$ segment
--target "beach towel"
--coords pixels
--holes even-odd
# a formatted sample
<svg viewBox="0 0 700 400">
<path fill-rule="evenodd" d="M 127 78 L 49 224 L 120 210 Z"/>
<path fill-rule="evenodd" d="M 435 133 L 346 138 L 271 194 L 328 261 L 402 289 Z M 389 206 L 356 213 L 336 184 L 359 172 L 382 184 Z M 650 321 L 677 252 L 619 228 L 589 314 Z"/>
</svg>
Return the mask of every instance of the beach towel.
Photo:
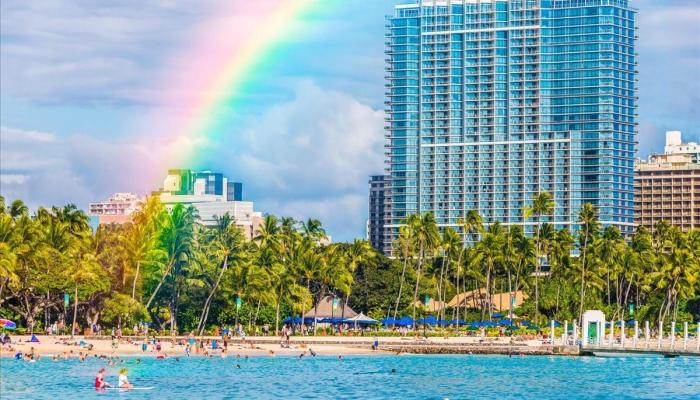
<svg viewBox="0 0 700 400">
<path fill-rule="evenodd" d="M 40 343 L 40 342 L 36 336 L 37 335 L 32 334 L 30 341 L 30 342 L 39 343 Z"/>
</svg>

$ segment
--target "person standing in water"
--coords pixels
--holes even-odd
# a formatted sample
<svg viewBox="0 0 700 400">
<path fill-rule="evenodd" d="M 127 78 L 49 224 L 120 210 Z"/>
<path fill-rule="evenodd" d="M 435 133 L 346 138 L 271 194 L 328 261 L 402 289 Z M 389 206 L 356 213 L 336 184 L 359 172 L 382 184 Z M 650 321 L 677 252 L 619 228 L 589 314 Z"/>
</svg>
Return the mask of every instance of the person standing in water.
<svg viewBox="0 0 700 400">
<path fill-rule="evenodd" d="M 127 389 L 131 389 L 133 388 L 133 384 L 132 384 L 128 381 L 127 374 L 128 370 L 125 368 L 121 368 L 119 375 L 118 382 L 118 387 L 120 388 Z"/>
</svg>

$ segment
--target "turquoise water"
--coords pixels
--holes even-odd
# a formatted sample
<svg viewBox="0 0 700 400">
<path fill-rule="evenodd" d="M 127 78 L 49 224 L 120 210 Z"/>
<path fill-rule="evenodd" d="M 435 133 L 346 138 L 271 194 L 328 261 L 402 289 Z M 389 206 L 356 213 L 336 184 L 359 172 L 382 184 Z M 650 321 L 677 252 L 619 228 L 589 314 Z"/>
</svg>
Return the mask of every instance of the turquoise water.
<svg viewBox="0 0 700 400">
<path fill-rule="evenodd" d="M 674 359 L 630 357 L 626 358 L 467 356 L 401 356 L 347 356 L 341 361 L 336 357 L 255 357 L 239 360 L 235 357 L 207 359 L 198 357 L 160 360 L 145 358 L 137 366 L 135 358 L 126 358 L 124 363 L 109 368 L 104 360 L 90 359 L 83 364 L 75 360 L 54 362 L 45 358 L 33 364 L 6 358 L 0 359 L 0 399 L 87 399 L 91 398 L 148 399 L 221 399 L 225 398 L 248 399 L 346 398 L 387 399 L 535 398 L 540 399 L 628 399 L 647 398 L 700 399 L 700 358 L 682 357 Z M 107 382 L 116 383 L 118 370 L 122 365 L 128 367 L 130 381 L 140 387 L 156 387 L 149 391 L 122 392 L 115 390 L 100 393 L 92 389 L 95 373 L 101 366 L 107 368 Z"/>
</svg>

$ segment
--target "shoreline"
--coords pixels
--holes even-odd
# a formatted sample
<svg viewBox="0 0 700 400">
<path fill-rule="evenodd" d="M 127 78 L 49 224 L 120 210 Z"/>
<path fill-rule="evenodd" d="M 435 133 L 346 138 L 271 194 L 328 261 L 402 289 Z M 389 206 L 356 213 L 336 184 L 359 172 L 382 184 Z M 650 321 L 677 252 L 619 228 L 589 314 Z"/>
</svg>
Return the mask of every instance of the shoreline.
<svg viewBox="0 0 700 400">
<path fill-rule="evenodd" d="M 569 346 L 544 344 L 541 340 L 513 340 L 509 337 L 488 338 L 474 337 L 459 337 L 416 339 L 412 337 L 378 337 L 379 350 L 372 350 L 373 337 L 296 336 L 290 337 L 289 347 L 282 347 L 280 338 L 268 337 L 247 337 L 244 341 L 239 338 L 229 340 L 225 358 L 241 356 L 298 356 L 304 352 L 327 356 L 408 354 L 455 355 L 465 355 L 474 354 L 579 356 L 580 352 L 578 346 Z M 16 352 L 28 353 L 33 349 L 34 353 L 42 357 L 60 357 L 79 358 L 81 353 L 86 357 L 159 357 L 186 357 L 185 346 L 175 342 L 188 340 L 186 336 L 167 337 L 163 336 L 155 338 L 161 341 L 161 352 L 156 351 L 154 346 L 149 343 L 147 352 L 142 351 L 143 336 L 137 337 L 126 337 L 113 349 L 111 337 L 87 337 L 77 336 L 72 340 L 65 336 L 54 336 L 38 335 L 39 343 L 29 342 L 30 336 L 25 335 L 13 338 L 12 350 L 5 346 L 0 351 L 0 357 L 14 357 Z M 222 337 L 205 336 L 196 339 L 209 340 L 217 340 L 220 348 L 212 350 L 210 345 L 202 352 L 191 350 L 191 357 L 211 356 L 215 358 L 221 358 Z M 61 343 L 66 339 L 70 343 Z"/>
</svg>

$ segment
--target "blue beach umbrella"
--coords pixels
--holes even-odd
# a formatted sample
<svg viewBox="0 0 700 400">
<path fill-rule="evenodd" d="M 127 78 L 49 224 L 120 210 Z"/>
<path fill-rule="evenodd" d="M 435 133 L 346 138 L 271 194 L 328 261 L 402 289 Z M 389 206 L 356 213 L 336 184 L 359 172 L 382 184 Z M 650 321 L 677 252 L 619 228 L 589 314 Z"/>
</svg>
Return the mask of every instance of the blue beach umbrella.
<svg viewBox="0 0 700 400">
<path fill-rule="evenodd" d="M 514 322 L 510 319 L 502 319 L 496 322 L 499 324 L 497 325 L 510 326 L 514 325 Z"/>
<path fill-rule="evenodd" d="M 505 316 L 502 313 L 498 312 L 495 313 L 491 315 L 493 316 L 491 317 L 496 318 L 502 318 Z"/>
<path fill-rule="evenodd" d="M 385 318 L 380 321 L 383 325 L 387 326 L 396 325 L 397 321 L 396 319 L 390 317 L 386 317 L 388 318 Z"/>
<path fill-rule="evenodd" d="M 336 317 L 332 318 L 324 318 L 319 321 L 321 323 L 328 323 L 333 324 L 342 323 L 346 322 L 344 318 L 339 318 Z"/>
<path fill-rule="evenodd" d="M 404 316 L 399 319 L 396 324 L 400 326 L 412 326 L 413 324 L 413 319 L 407 316 Z"/>
</svg>

